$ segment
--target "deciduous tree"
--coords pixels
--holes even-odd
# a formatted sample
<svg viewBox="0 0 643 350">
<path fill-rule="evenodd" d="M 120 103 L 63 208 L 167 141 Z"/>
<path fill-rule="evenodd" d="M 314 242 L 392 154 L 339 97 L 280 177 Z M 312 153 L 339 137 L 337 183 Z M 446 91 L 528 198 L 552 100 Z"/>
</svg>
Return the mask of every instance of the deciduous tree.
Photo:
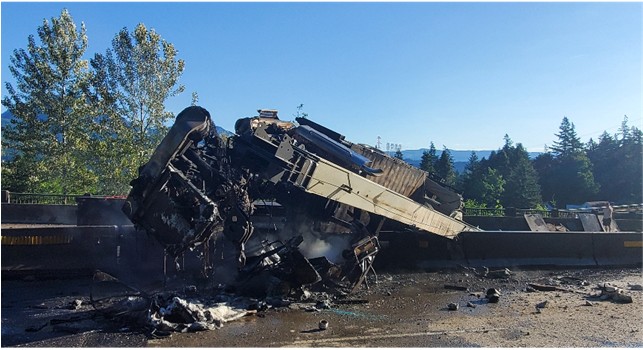
<svg viewBox="0 0 643 350">
<path fill-rule="evenodd" d="M 173 118 L 173 114 L 165 110 L 165 100 L 184 91 L 184 87 L 177 83 L 184 69 L 184 61 L 177 58 L 177 51 L 172 44 L 165 41 L 154 29 L 148 30 L 143 24 L 139 24 L 131 34 L 125 27 L 114 37 L 111 48 L 104 54 L 96 54 L 91 62 L 94 73 L 93 89 L 97 103 L 102 106 L 96 117 L 101 119 L 102 125 L 100 138 L 103 142 L 101 149 L 105 158 L 111 161 L 100 164 L 104 173 L 111 175 L 111 185 L 105 190 L 126 193 L 129 181 L 137 176 L 137 168 L 145 163 L 167 131 L 167 122 Z"/>
<path fill-rule="evenodd" d="M 96 190 L 97 177 L 93 170 L 85 166 L 92 152 L 92 134 L 89 103 L 85 93 L 89 82 L 88 63 L 82 58 L 86 50 L 88 41 L 84 24 L 78 28 L 67 10 L 62 10 L 60 17 L 44 20 L 42 25 L 37 28 L 38 40 L 32 34 L 28 38 L 27 49 L 14 49 L 9 69 L 16 82 L 16 86 L 6 82 L 7 95 L 2 100 L 2 104 L 15 116 L 10 124 L 3 127 L 2 150 L 10 150 L 17 157 L 3 165 L 3 173 L 12 174 L 6 180 L 19 181 L 14 177 L 31 171 L 32 175 L 17 182 L 2 185 L 6 188 L 16 188 L 25 191 L 59 193 L 65 194 L 92 191 Z"/>
</svg>

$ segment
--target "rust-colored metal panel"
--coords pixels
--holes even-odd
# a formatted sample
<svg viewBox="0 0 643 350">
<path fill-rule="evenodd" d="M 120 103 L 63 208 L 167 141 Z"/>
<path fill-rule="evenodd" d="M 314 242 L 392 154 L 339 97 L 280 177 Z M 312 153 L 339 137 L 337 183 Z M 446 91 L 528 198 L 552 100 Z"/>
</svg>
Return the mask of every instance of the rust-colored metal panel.
<svg viewBox="0 0 643 350">
<path fill-rule="evenodd" d="M 357 144 L 352 144 L 351 149 L 356 152 L 368 158 L 372 161 L 369 165 L 371 168 L 380 169 L 384 172 L 378 176 L 365 176 L 370 180 L 403 195 L 412 199 L 417 202 L 431 205 L 434 209 L 446 215 L 451 215 L 457 210 L 461 209 L 462 203 L 462 197 L 455 191 L 431 179 L 428 173 L 411 165 L 397 158 L 391 157 L 380 151 L 369 146 Z M 427 201 L 427 197 L 432 198 Z"/>
<path fill-rule="evenodd" d="M 352 150 L 368 158 L 373 162 L 368 165 L 372 168 L 382 169 L 384 173 L 380 176 L 367 176 L 368 179 L 402 195 L 409 197 L 423 186 L 427 173 L 403 161 L 393 157 L 390 157 L 378 150 L 370 147 L 354 143 L 351 147 Z"/>
</svg>

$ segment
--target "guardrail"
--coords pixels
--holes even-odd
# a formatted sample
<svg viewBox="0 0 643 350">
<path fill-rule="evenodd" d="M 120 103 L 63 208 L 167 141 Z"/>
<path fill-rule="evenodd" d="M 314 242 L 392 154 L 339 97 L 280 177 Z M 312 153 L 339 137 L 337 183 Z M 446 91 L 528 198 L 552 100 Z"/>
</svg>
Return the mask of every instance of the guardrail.
<svg viewBox="0 0 643 350">
<path fill-rule="evenodd" d="M 16 204 L 38 204 L 61 205 L 76 205 L 76 197 L 81 196 L 76 194 L 70 195 L 46 194 L 22 193 L 16 193 L 12 192 L 10 193 L 3 194 L 3 202 L 7 203 Z"/>
<path fill-rule="evenodd" d="M 31 204 L 54 205 L 77 205 L 77 198 L 81 197 L 88 198 L 102 198 L 106 199 L 113 198 L 126 198 L 123 196 L 110 196 L 98 195 L 96 196 L 92 195 L 90 196 L 78 194 L 70 194 L 66 195 L 56 194 L 21 193 L 5 191 L 2 191 L 2 203 L 17 204 Z"/>
<path fill-rule="evenodd" d="M 539 214 L 544 218 L 577 218 L 577 213 L 584 212 L 591 212 L 589 211 L 582 211 L 578 210 L 574 211 L 562 210 L 550 210 L 528 209 L 506 208 L 465 208 L 463 210 L 463 215 L 468 216 L 484 216 L 507 217 L 521 217 L 527 214 Z"/>
<path fill-rule="evenodd" d="M 505 208 L 465 208 L 467 207 L 463 208 L 463 215 L 470 216 L 506 216 L 505 213 Z"/>
</svg>

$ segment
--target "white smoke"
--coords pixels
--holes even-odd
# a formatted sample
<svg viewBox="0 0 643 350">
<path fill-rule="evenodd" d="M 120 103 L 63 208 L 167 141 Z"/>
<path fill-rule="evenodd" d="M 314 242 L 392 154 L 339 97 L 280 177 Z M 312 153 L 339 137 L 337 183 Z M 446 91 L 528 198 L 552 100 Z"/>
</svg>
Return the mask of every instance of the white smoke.
<svg viewBox="0 0 643 350">
<path fill-rule="evenodd" d="M 291 237 L 298 235 L 302 235 L 304 241 L 300 244 L 299 249 L 306 258 L 315 258 L 323 256 L 333 263 L 338 264 L 343 262 L 342 252 L 347 249 L 351 248 L 351 234 L 329 234 L 317 232 L 312 229 L 313 222 L 303 220 L 297 223 L 292 223 L 285 228 L 283 233 Z"/>
</svg>

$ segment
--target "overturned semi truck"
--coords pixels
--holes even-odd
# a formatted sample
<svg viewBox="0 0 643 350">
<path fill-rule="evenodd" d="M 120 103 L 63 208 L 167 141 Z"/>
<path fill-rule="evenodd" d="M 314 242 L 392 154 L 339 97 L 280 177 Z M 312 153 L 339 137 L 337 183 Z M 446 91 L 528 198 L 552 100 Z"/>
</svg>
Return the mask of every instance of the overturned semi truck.
<svg viewBox="0 0 643 350">
<path fill-rule="evenodd" d="M 218 134 L 208 110 L 194 105 L 182 111 L 147 163 L 140 167 L 138 177 L 131 182 L 132 187 L 122 209 L 138 229 L 144 230 L 162 244 L 167 255 L 177 258 L 188 251 L 204 249 L 204 274 L 216 274 L 218 261 L 207 252 L 216 241 L 225 256 L 234 256 L 236 275 L 233 283 L 241 284 L 258 275 L 265 274 L 278 283 L 274 288 L 285 292 L 299 286 L 340 287 L 349 292 L 360 286 L 372 268 L 373 261 L 380 248 L 377 236 L 385 220 L 392 220 L 415 230 L 452 238 L 462 231 L 478 230 L 459 219 L 462 200 L 461 196 L 428 174 L 369 146 L 349 142 L 340 134 L 308 119 L 298 118 L 293 122 L 279 120 L 275 110 L 259 110 L 259 116 L 239 119 L 235 125 L 235 134 L 227 137 Z M 261 200 L 279 203 L 285 210 L 285 221 L 281 227 L 257 236 L 251 217 L 256 202 Z M 338 254 L 313 256 L 317 250 L 306 251 L 301 247 L 314 245 L 314 241 L 323 242 Z"/>
</svg>

